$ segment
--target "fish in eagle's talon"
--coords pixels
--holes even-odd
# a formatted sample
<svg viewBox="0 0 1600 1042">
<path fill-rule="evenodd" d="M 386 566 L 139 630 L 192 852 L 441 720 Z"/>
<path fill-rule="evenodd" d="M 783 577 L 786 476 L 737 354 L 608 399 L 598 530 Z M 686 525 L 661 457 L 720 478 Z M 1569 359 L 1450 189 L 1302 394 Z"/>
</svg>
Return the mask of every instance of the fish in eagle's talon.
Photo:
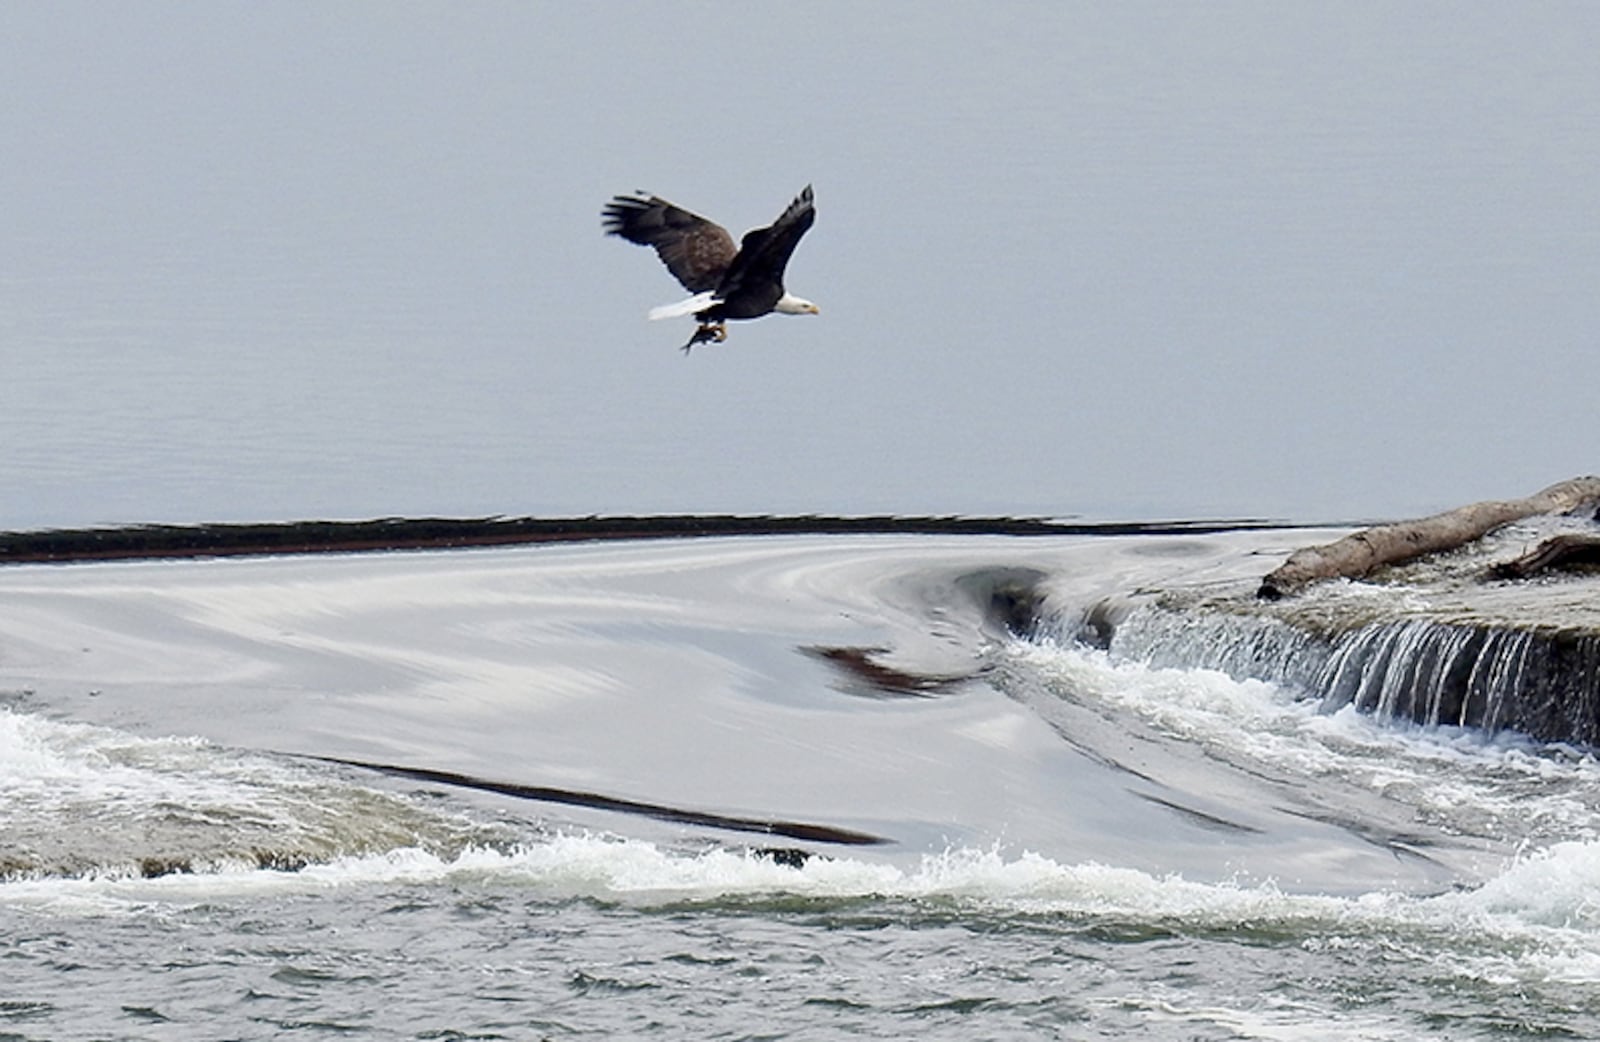
<svg viewBox="0 0 1600 1042">
<path fill-rule="evenodd" d="M 681 349 L 686 355 L 695 346 L 702 343 L 719 343 L 726 339 L 726 331 L 725 326 L 703 324 L 698 326 L 695 332 L 690 339 Z"/>
<path fill-rule="evenodd" d="M 708 344 L 721 339 L 714 335 L 715 328 L 708 325 L 700 325 L 694 328 L 694 335 L 682 348 L 683 354 L 688 354 L 695 344 Z"/>
</svg>

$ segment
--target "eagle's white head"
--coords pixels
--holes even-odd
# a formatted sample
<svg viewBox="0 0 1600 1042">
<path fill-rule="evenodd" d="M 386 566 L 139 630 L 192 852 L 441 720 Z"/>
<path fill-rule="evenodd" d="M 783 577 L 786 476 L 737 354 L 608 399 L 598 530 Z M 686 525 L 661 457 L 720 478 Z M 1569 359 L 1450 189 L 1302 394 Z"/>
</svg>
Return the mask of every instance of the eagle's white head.
<svg viewBox="0 0 1600 1042">
<path fill-rule="evenodd" d="M 817 305 L 812 302 L 785 292 L 775 305 L 774 309 L 777 313 L 794 315 L 801 314 L 819 314 L 820 310 Z"/>
</svg>

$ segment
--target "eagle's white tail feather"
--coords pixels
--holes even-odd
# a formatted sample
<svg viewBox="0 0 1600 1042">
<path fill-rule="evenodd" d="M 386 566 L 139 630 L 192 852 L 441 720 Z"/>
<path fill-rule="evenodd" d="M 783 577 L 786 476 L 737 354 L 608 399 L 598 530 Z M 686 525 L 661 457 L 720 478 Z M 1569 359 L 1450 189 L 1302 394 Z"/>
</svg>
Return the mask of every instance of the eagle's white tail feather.
<svg viewBox="0 0 1600 1042">
<path fill-rule="evenodd" d="M 653 308 L 648 313 L 649 320 L 655 320 L 671 318 L 694 314 L 712 305 L 717 299 L 713 291 L 706 291 L 682 301 Z"/>
</svg>

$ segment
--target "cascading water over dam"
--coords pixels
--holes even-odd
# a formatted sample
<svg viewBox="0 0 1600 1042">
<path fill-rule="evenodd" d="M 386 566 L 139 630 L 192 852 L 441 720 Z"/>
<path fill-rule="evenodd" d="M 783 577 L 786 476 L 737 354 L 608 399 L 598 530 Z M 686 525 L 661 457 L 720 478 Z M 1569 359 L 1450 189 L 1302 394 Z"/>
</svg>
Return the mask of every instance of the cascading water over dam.
<svg viewBox="0 0 1600 1042">
<path fill-rule="evenodd" d="M 1424 724 L 1478 727 L 1490 732 L 1508 728 L 1545 740 L 1600 744 L 1600 639 L 1591 633 L 1500 628 L 1418 618 L 1369 623 L 1334 635 L 1317 635 L 1273 619 L 1224 614 L 1206 615 L 1147 605 L 1130 613 L 1115 629 L 1108 648 L 1115 657 L 1157 665 L 1216 668 L 1237 679 L 1269 680 L 1299 689 L 1331 711 L 1347 704 L 1385 719 L 1404 719 Z"/>
<path fill-rule="evenodd" d="M 1115 658 L 1161 666 L 1216 668 L 1237 679 L 1267 680 L 1299 690 L 1331 712 L 1348 704 L 1383 719 L 1520 732 L 1541 740 L 1600 745 L 1600 575 L 1572 574 L 1530 583 L 1485 581 L 1485 561 L 1570 522 L 1545 518 L 1489 539 L 1485 547 L 1392 570 L 1381 582 L 1333 582 L 1293 602 L 1263 603 L 1240 584 L 1177 587 L 1132 598 L 1110 597 L 1084 610 L 1059 612 L 1040 621 L 1045 633 L 1106 648 Z"/>
</svg>

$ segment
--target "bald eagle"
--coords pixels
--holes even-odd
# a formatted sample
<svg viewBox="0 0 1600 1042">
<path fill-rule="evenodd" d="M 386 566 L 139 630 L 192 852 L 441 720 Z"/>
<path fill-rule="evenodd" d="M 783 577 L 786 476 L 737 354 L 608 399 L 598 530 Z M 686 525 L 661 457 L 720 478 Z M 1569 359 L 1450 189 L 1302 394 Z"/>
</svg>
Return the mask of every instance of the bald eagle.
<svg viewBox="0 0 1600 1042">
<path fill-rule="evenodd" d="M 693 314 L 700 324 L 683 349 L 686 353 L 697 344 L 725 340 L 727 319 L 754 319 L 773 312 L 785 314 L 817 314 L 817 305 L 784 291 L 783 271 L 798 242 L 815 221 L 812 188 L 808 185 L 770 226 L 747 232 L 738 247 L 724 228 L 663 199 L 640 192 L 631 196 L 616 195 L 603 211 L 605 232 L 633 243 L 653 247 L 666 267 L 693 296 L 680 302 L 651 309 L 648 316 L 655 320 Z"/>
</svg>

